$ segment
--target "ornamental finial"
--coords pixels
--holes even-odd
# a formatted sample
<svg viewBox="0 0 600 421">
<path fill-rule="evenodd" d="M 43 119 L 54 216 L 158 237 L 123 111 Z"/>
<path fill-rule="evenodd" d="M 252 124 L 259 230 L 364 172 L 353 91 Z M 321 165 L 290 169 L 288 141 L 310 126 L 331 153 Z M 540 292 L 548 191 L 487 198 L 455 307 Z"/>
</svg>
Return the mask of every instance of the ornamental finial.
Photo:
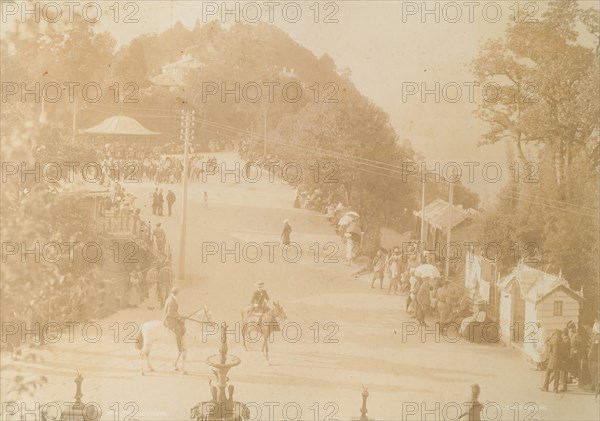
<svg viewBox="0 0 600 421">
<path fill-rule="evenodd" d="M 76 385 L 77 387 L 76 391 L 76 395 L 74 397 L 76 401 L 74 407 L 79 407 L 83 406 L 81 399 L 83 395 L 81 391 L 81 385 L 84 379 L 80 372 L 78 370 L 77 372 L 77 376 L 75 380 Z"/>
</svg>

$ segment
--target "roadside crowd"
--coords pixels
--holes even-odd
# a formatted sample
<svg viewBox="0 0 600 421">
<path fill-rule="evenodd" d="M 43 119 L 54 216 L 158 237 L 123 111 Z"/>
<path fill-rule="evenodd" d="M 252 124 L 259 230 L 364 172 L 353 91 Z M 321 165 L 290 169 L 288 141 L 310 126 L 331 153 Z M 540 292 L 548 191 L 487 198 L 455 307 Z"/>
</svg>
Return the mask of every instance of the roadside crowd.
<svg viewBox="0 0 600 421">
<path fill-rule="evenodd" d="M 535 345 L 541 348 L 540 359 L 535 361 L 537 370 L 547 366 L 541 391 L 549 392 L 550 383 L 553 383 L 553 389 L 555 393 L 567 391 L 568 384 L 577 383 L 578 388 L 590 388 L 596 394 L 600 392 L 598 381 L 599 358 L 598 349 L 600 334 L 600 324 L 597 316 L 593 326 L 586 326 L 582 329 L 578 329 L 575 323 L 569 322 L 563 330 L 556 329 L 544 340 L 543 330 L 539 324 Z"/>
</svg>

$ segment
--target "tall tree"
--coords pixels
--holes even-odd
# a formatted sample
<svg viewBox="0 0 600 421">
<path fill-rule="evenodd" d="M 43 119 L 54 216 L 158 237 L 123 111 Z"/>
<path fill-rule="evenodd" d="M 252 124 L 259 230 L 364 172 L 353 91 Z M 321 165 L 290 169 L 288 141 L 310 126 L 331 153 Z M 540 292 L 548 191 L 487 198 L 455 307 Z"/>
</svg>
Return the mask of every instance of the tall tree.
<svg viewBox="0 0 600 421">
<path fill-rule="evenodd" d="M 599 158 L 598 154 L 600 110 L 598 100 L 600 95 L 599 52 L 599 24 L 597 11 L 581 8 L 579 2 L 559 0 L 550 3 L 538 22 L 516 22 L 509 27 L 503 39 L 490 41 L 473 65 L 481 82 L 494 82 L 501 87 L 502 97 L 496 101 L 484 100 L 479 105 L 478 116 L 490 125 L 483 137 L 481 144 L 491 144 L 507 138 L 512 141 L 520 161 L 519 167 L 528 162 L 532 171 L 529 182 L 521 175 L 517 181 L 511 183 L 500 192 L 498 206 L 489 213 L 484 222 L 482 234 L 485 242 L 496 241 L 519 250 L 514 256 L 533 257 L 530 249 L 523 254 L 524 245 L 535 243 L 536 257 L 531 263 L 546 271 L 557 274 L 561 272 L 575 290 L 582 288 L 587 299 L 584 316 L 588 317 L 597 309 L 599 274 L 599 210 Z M 505 259 L 502 263 L 506 271 L 517 262 Z"/>
<path fill-rule="evenodd" d="M 527 156 L 523 147 L 527 144 L 542 145 L 552 149 L 557 185 L 564 185 L 563 181 L 567 178 L 574 158 L 580 153 L 586 153 L 588 148 L 595 143 L 594 134 L 597 124 L 599 87 L 598 48 L 595 42 L 586 46 L 578 42 L 579 32 L 575 29 L 579 25 L 587 29 L 587 35 L 598 39 L 598 15 L 581 9 L 577 1 L 560 0 L 549 3 L 539 22 L 516 22 L 508 29 L 503 39 L 490 41 L 485 47 L 473 65 L 481 83 L 488 83 L 486 99 L 480 103 L 478 115 L 491 126 L 481 141 L 484 145 L 494 143 L 508 137 L 515 143 L 519 158 L 524 162 L 535 160 L 535 156 Z M 569 196 L 568 190 L 564 189 L 565 198 Z"/>
</svg>

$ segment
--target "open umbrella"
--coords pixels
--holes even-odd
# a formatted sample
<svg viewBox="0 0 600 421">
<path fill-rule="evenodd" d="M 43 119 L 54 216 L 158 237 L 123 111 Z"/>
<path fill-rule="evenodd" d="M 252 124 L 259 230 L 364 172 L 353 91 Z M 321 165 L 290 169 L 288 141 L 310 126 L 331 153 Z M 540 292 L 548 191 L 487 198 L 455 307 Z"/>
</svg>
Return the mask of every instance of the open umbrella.
<svg viewBox="0 0 600 421">
<path fill-rule="evenodd" d="M 441 275 L 438 269 L 434 266 L 430 264 L 422 264 L 415 269 L 415 275 L 420 277 L 437 278 L 441 276 Z"/>
<path fill-rule="evenodd" d="M 353 217 L 354 216 L 346 215 L 339 219 L 338 225 L 347 225 L 351 222 L 353 221 Z"/>
<path fill-rule="evenodd" d="M 354 211 L 350 211 L 345 213 L 345 216 L 350 216 L 355 218 L 359 218 L 360 217 L 358 213 Z"/>
</svg>

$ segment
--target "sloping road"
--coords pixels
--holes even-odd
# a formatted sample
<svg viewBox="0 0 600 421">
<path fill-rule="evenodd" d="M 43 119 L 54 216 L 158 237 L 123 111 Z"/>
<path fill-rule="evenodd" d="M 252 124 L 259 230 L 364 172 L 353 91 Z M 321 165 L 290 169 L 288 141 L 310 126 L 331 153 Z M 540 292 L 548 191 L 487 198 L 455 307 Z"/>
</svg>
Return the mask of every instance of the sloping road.
<svg viewBox="0 0 600 421">
<path fill-rule="evenodd" d="M 230 381 L 235 387 L 235 398 L 250 405 L 253 419 L 346 420 L 360 415 L 362 385 L 369 386 L 368 415 L 378 420 L 423 419 L 455 419 L 467 400 L 471 383 L 480 383 L 487 419 L 538 419 L 543 420 L 574 419 L 575 414 L 586 420 L 597 419 L 597 406 L 589 394 L 546 394 L 538 390 L 543 374 L 532 371 L 519 353 L 500 346 L 442 339 L 432 331 L 417 331 L 413 321 L 403 312 L 404 298 L 387 295 L 369 287 L 369 276 L 356 279 L 350 274 L 359 268 L 342 264 L 342 250 L 324 215 L 293 208 L 294 190 L 277 180 L 271 183 L 266 175 L 257 183 L 237 182 L 231 174 L 223 183 L 219 176 L 212 176 L 204 183 L 190 183 L 187 272 L 193 275 L 181 283 L 180 306 L 184 315 L 206 304 L 219 322 L 226 321 L 232 330 L 228 337 L 229 352 L 240 357 L 243 363 L 229 372 Z M 175 372 L 170 368 L 177 351 L 173 342 L 156 346 L 152 353 L 156 372 L 142 377 L 139 372 L 139 357 L 132 344 L 123 342 L 138 324 L 163 317 L 158 309 L 149 310 L 145 302 L 141 309 L 127 309 L 98 322 L 104 332 L 97 342 L 84 341 L 78 329 L 72 342 L 66 338 L 35 352 L 39 360 L 18 363 L 16 367 L 24 374 L 39 373 L 46 375 L 50 383 L 25 401 L 30 409 L 36 403 L 70 400 L 75 393 L 74 374 L 79 369 L 86 378 L 83 385 L 84 402 L 98 402 L 105 420 L 187 420 L 191 406 L 210 397 L 208 379 L 213 377 L 204 362 L 207 357 L 218 352 L 220 332 L 202 333 L 200 326 L 188 322 L 190 345 L 187 376 Z M 281 302 L 289 318 L 283 332 L 277 333 L 270 346 L 271 366 L 266 365 L 257 344 L 244 351 L 239 334 L 240 311 L 249 302 L 256 280 L 263 280 L 271 297 Z M 162 221 L 175 252 L 174 259 L 176 269 L 182 186 L 173 187 L 177 197 L 174 217 L 153 217 L 148 205 L 143 210 L 144 220 Z M 299 242 L 302 252 L 296 263 L 293 250 L 284 258 L 281 246 L 266 243 L 278 242 L 284 218 L 292 221 L 292 241 Z M 126 186 L 144 201 L 152 187 L 149 183 Z M 3 386 L 15 375 L 14 365 L 8 365 L 4 354 Z M 236 158 L 228 155 L 219 157 L 231 165 Z M 208 209 L 203 204 L 203 191 L 208 191 Z M 7 408 L 3 408 L 3 419 L 9 419 Z"/>
</svg>

